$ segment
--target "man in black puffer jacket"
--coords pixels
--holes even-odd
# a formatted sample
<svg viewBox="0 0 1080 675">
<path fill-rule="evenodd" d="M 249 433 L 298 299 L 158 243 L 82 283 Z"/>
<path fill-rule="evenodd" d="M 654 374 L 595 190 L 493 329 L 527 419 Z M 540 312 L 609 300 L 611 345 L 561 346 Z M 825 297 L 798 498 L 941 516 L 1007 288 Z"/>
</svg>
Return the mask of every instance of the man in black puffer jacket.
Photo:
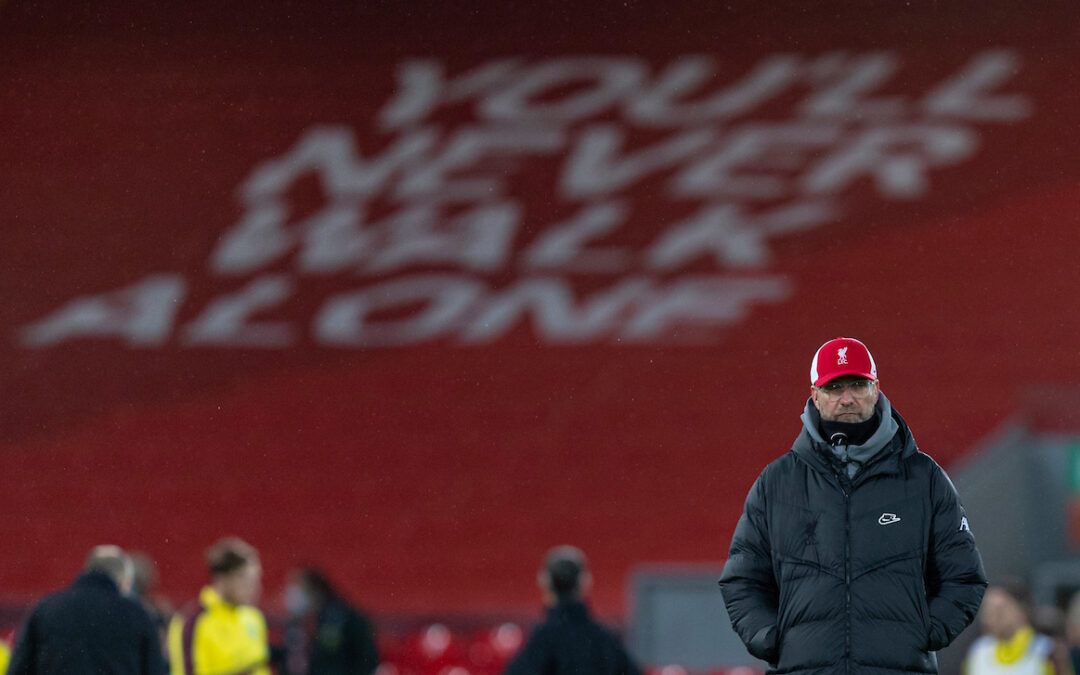
<svg viewBox="0 0 1080 675">
<path fill-rule="evenodd" d="M 767 466 L 752 487 L 736 529 L 720 582 L 724 600 L 734 627 L 752 655 L 767 661 L 776 673 L 883 675 L 887 673 L 936 673 L 935 652 L 949 644 L 975 617 L 987 583 L 982 564 L 956 491 L 947 474 L 928 456 L 919 451 L 908 427 L 878 388 L 877 367 L 864 343 L 850 338 L 835 338 L 818 349 L 811 366 L 811 397 L 802 416 L 803 428 L 791 451 Z"/>
</svg>

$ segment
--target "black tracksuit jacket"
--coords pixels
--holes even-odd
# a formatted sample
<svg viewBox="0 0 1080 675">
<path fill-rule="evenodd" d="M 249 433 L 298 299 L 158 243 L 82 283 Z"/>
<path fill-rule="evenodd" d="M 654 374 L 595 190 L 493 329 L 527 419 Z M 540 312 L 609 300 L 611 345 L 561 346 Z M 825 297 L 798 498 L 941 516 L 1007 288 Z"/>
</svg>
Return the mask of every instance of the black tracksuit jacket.
<svg viewBox="0 0 1080 675">
<path fill-rule="evenodd" d="M 166 667 L 156 627 L 146 612 L 137 602 L 122 596 L 113 580 L 103 573 L 92 572 L 83 574 L 69 587 L 42 600 L 27 619 L 13 653 L 7 675 L 165 675 Z"/>
<path fill-rule="evenodd" d="M 945 472 L 928 456 L 920 452 L 904 420 L 893 410 L 899 429 L 888 444 L 850 479 L 834 470 L 828 447 L 803 429 L 790 452 L 768 465 L 753 485 L 736 528 L 719 584 L 733 626 L 752 655 L 767 661 L 775 673 L 880 675 L 909 672 L 936 673 L 936 651 L 950 643 L 974 618 L 986 586 L 984 570 L 956 490 Z"/>
<path fill-rule="evenodd" d="M 525 645 L 505 669 L 504 675 L 641 675 L 640 670 L 631 659 L 614 633 L 592 619 L 587 608 L 582 602 L 573 600 L 560 600 L 556 606 L 548 610 L 546 620 L 533 631 Z"/>
</svg>

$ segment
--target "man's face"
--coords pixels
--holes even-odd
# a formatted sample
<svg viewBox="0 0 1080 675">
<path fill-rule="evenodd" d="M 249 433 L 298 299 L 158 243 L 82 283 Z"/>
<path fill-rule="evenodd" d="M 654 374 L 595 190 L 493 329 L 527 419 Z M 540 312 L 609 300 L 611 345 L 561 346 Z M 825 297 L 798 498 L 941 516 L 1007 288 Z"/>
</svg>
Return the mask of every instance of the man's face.
<svg viewBox="0 0 1080 675">
<path fill-rule="evenodd" d="M 1028 624 L 1024 611 L 1020 605 L 1009 593 L 1002 589 L 993 587 L 987 590 L 979 612 L 979 619 L 985 632 L 999 640 L 1008 640 L 1021 628 Z"/>
<path fill-rule="evenodd" d="M 314 604 L 312 596 L 314 595 L 311 589 L 304 579 L 304 575 L 298 571 L 291 571 L 288 577 L 284 593 L 284 604 L 290 615 L 295 616 L 302 616 L 311 613 Z"/>
<path fill-rule="evenodd" d="M 261 566 L 258 561 L 252 561 L 226 576 L 223 595 L 228 602 L 237 605 L 255 605 L 259 598 L 261 590 Z"/>
<path fill-rule="evenodd" d="M 811 387 L 811 397 L 823 420 L 853 423 L 865 421 L 871 418 L 879 395 L 877 381 L 854 375 L 848 375 L 835 378 L 819 387 Z"/>
</svg>

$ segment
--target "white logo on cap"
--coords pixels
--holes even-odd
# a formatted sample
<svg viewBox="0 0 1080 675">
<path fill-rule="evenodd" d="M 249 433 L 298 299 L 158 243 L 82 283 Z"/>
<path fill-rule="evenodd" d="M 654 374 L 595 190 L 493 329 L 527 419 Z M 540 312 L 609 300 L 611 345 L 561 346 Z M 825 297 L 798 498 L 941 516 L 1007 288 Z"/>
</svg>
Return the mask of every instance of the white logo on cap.
<svg viewBox="0 0 1080 675">
<path fill-rule="evenodd" d="M 847 355 L 848 347 L 842 347 L 837 350 L 837 365 L 844 365 L 848 364 Z"/>
</svg>

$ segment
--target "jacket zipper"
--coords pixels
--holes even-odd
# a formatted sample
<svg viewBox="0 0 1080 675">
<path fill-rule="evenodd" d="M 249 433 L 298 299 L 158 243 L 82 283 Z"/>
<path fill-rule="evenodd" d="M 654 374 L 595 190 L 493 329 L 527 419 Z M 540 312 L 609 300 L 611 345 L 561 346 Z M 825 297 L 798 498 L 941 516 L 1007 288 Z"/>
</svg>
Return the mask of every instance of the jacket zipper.
<svg viewBox="0 0 1080 675">
<path fill-rule="evenodd" d="M 845 629 L 845 672 L 850 672 L 851 656 L 851 630 L 852 626 L 851 611 L 851 537 L 850 533 L 851 527 L 850 494 L 846 488 L 841 488 L 845 498 L 845 582 L 846 586 L 845 607 L 846 624 Z"/>
</svg>

